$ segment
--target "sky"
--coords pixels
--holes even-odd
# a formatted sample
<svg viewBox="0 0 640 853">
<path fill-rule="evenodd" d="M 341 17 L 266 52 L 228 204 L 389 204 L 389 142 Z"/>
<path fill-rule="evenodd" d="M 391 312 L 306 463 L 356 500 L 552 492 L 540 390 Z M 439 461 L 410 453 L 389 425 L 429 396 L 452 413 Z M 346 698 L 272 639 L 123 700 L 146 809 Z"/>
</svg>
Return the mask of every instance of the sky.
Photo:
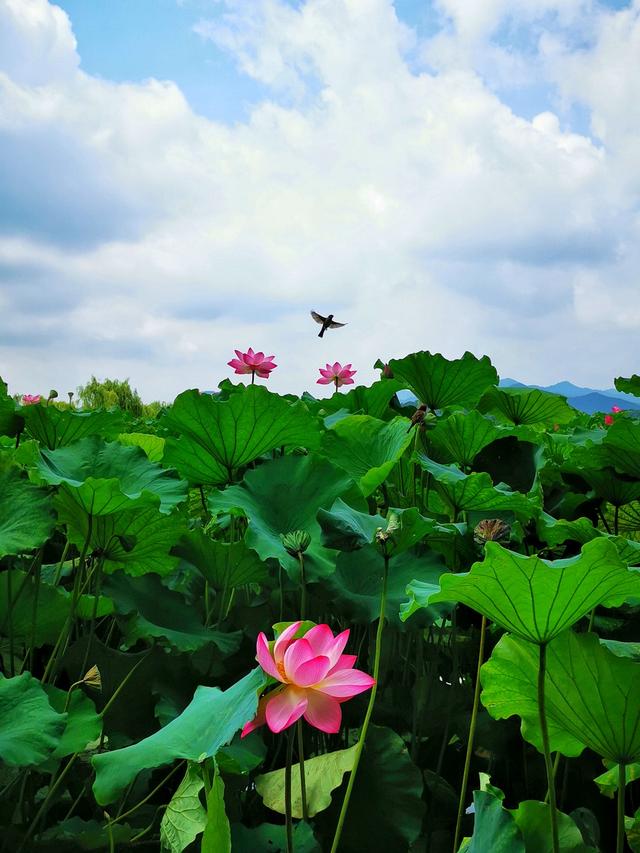
<svg viewBox="0 0 640 853">
<path fill-rule="evenodd" d="M 502 376 L 545 385 L 565 378 L 590 387 L 610 387 L 615 376 L 639 372 L 640 280 L 640 0 L 252 0 L 0 0 L 0 373 L 14 394 L 73 390 L 92 376 L 129 379 L 145 400 L 171 400 L 184 388 L 214 389 L 231 371 L 226 364 L 236 348 L 262 350 L 279 364 L 267 383 L 276 392 L 331 393 L 315 383 L 325 362 L 352 363 L 362 384 L 377 378 L 373 363 L 424 349 L 455 359 L 467 351 L 489 355 Z M 311 308 L 349 324 L 318 339 Z"/>
</svg>

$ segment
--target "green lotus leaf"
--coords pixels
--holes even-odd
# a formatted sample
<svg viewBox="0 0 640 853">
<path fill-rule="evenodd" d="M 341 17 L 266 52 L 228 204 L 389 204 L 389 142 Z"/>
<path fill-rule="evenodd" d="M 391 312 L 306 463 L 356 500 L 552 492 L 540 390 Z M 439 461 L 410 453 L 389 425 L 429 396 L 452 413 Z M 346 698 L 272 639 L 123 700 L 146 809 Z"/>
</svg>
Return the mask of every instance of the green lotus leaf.
<svg viewBox="0 0 640 853">
<path fill-rule="evenodd" d="M 186 533 L 172 552 L 195 567 L 211 585 L 215 589 L 220 591 L 252 583 L 261 583 L 269 579 L 268 567 L 255 551 L 249 548 L 243 539 L 230 544 L 212 539 L 201 530 L 197 529 Z"/>
<path fill-rule="evenodd" d="M 137 576 L 152 572 L 165 576 L 178 565 L 178 558 L 171 553 L 173 548 L 185 533 L 184 521 L 180 515 L 165 515 L 160 510 L 160 498 L 148 492 L 136 500 L 129 500 L 125 508 L 110 513 L 92 516 L 80 511 L 77 501 L 77 491 L 63 483 L 54 500 L 60 523 L 66 524 L 68 539 L 80 549 L 88 540 L 90 552 L 99 553 L 103 558 L 103 570 L 108 573 L 122 569 L 128 574 Z"/>
<path fill-rule="evenodd" d="M 116 845 L 126 845 L 138 831 L 133 829 L 126 823 L 111 824 L 107 830 L 105 822 L 101 823 L 95 820 L 86 821 L 78 817 L 72 817 L 52 826 L 38 835 L 39 846 L 46 850 L 61 851 L 73 850 L 92 851 L 108 849 L 110 842 Z"/>
<path fill-rule="evenodd" d="M 304 764 L 308 815 L 312 818 L 330 805 L 333 791 L 341 785 L 344 774 L 352 770 L 357 744 L 349 748 L 326 753 L 306 760 Z M 284 783 L 285 769 L 283 768 L 258 776 L 255 781 L 256 789 L 266 807 L 285 815 Z M 293 818 L 303 818 L 300 776 L 300 764 L 292 766 L 292 796 L 291 805 Z"/>
<path fill-rule="evenodd" d="M 377 381 L 371 386 L 357 386 L 346 392 L 338 391 L 328 398 L 317 400 L 307 393 L 303 394 L 302 398 L 314 414 L 331 413 L 336 413 L 341 410 L 349 414 L 363 414 L 382 419 L 391 412 L 390 402 L 396 393 L 403 388 L 403 384 L 394 380 Z"/>
<path fill-rule="evenodd" d="M 420 834 L 424 815 L 423 784 L 421 771 L 412 761 L 402 738 L 390 728 L 370 725 L 359 767 L 357 781 L 352 791 L 348 812 L 340 842 L 340 850 L 346 853 L 358 853 L 377 850 L 404 853 L 409 850 Z M 330 807 L 317 818 L 326 840 L 330 841 L 343 798 L 339 794 L 334 796 Z"/>
<path fill-rule="evenodd" d="M 55 524 L 55 519 L 50 495 L 44 490 L 38 488 L 22 477 L 18 469 L 10 468 L 0 472 L 0 558 L 7 555 L 28 552 L 44 544 L 51 534 Z"/>
<path fill-rule="evenodd" d="M 527 557 L 510 551 L 493 542 L 486 543 L 484 562 L 474 564 L 468 573 L 442 575 L 441 592 L 431 597 L 429 603 L 452 601 L 464 603 L 522 639 L 537 644 L 550 641 L 600 604 L 610 607 L 622 604 L 626 599 L 640 594 L 640 574 L 629 570 L 621 560 L 614 545 L 601 538 L 584 545 L 580 555 L 566 560 L 546 561 L 535 556 Z"/>
<path fill-rule="evenodd" d="M 231 836 L 233 853 L 257 853 L 257 851 L 269 851 L 269 853 L 287 853 L 286 829 L 283 824 L 276 825 L 267 823 L 263 823 L 255 827 L 249 828 L 240 823 L 231 824 Z M 321 849 L 313 834 L 311 827 L 306 823 L 300 821 L 295 824 L 293 831 L 293 844 L 295 853 L 321 853 Z"/>
<path fill-rule="evenodd" d="M 188 604 L 181 594 L 164 586 L 156 573 L 133 579 L 128 577 L 120 571 L 104 579 L 103 589 L 115 603 L 118 613 L 129 617 L 121 627 L 123 634 L 122 648 L 131 648 L 141 639 L 157 638 L 166 640 L 169 646 L 181 652 L 191 652 L 213 643 L 224 655 L 230 655 L 239 649 L 242 631 L 227 633 L 206 627 L 192 604 Z"/>
<path fill-rule="evenodd" d="M 640 853 L 640 808 L 636 810 L 636 811 L 633 817 L 625 817 L 624 821 L 626 838 L 632 853 Z"/>
<path fill-rule="evenodd" d="M 614 764 L 604 773 L 595 778 L 594 781 L 602 794 L 612 799 L 618 790 L 619 770 L 619 764 Z M 640 763 L 632 763 L 625 766 L 625 785 L 640 779 Z"/>
<path fill-rule="evenodd" d="M 610 535 L 594 527 L 591 521 L 586 518 L 580 518 L 570 521 L 563 519 L 555 519 L 547 513 L 541 512 L 536 521 L 538 535 L 542 541 L 553 547 L 569 540 L 583 544 L 597 538 L 607 539 L 614 544 L 621 559 L 629 566 L 637 566 L 640 562 L 640 543 L 621 536 Z"/>
<path fill-rule="evenodd" d="M 626 475 L 617 474 L 613 468 L 606 467 L 597 469 L 589 469 L 581 471 L 581 475 L 591 487 L 596 495 L 614 506 L 619 507 L 640 499 L 640 481 Z"/>
<path fill-rule="evenodd" d="M 630 378 L 617 377 L 614 382 L 616 390 L 636 396 L 640 396 L 640 375 L 634 374 Z"/>
<path fill-rule="evenodd" d="M 195 764 L 189 762 L 185 775 L 167 806 L 160 825 L 160 841 L 162 850 L 171 853 L 180 853 L 188 847 L 205 828 L 207 821 L 207 814 L 200 800 L 200 792 L 205 787 L 200 768 Z"/>
<path fill-rule="evenodd" d="M 44 689 L 48 697 L 51 707 L 60 714 L 65 715 L 66 721 L 59 743 L 51 755 L 52 759 L 60 759 L 77 752 L 83 752 L 87 746 L 98 739 L 102 730 L 101 718 L 97 713 L 93 702 L 79 689 L 75 689 L 71 694 L 66 713 L 65 708 L 67 701 L 67 691 L 59 689 L 51 685 L 43 685 Z"/>
<path fill-rule="evenodd" d="M 591 633 L 581 634 L 566 631 L 547 645 L 545 688 L 545 705 L 551 750 L 573 757 L 578 755 L 587 747 L 611 762 L 628 764 L 640 761 L 640 666 L 628 658 L 618 657 L 600 643 L 597 636 Z M 507 634 L 499 641 L 481 672 L 482 692 L 481 701 L 493 718 L 500 719 L 516 715 L 521 716 L 523 737 L 542 752 L 537 699 L 537 684 L 539 661 L 538 649 L 532 644 Z"/>
<path fill-rule="evenodd" d="M 407 585 L 405 591 L 410 600 L 401 602 L 399 614 L 401 622 L 405 622 L 415 613 L 419 611 L 425 610 L 429 623 L 436 621 L 441 616 L 443 612 L 448 612 L 444 605 L 430 605 L 430 598 L 440 591 L 439 577 L 430 581 L 412 579 Z"/>
<path fill-rule="evenodd" d="M 486 513 L 501 511 L 510 511 L 527 519 L 536 514 L 537 508 L 533 500 L 526 495 L 513 491 L 503 484 L 494 485 L 489 474 L 482 472 L 465 475 L 456 465 L 442 465 L 419 453 L 416 458 L 420 466 L 431 475 L 431 490 L 429 494 L 429 507 L 436 511 L 440 508 L 431 500 L 433 491 L 448 509 L 451 516 L 455 518 L 460 512 L 479 511 Z"/>
<path fill-rule="evenodd" d="M 563 424 L 574 420 L 578 414 L 576 410 L 568 404 L 565 397 L 537 389 L 515 388 L 499 388 L 495 387 L 488 390 L 479 403 L 479 411 L 485 413 L 491 413 L 502 416 L 505 420 L 516 425 L 527 425 L 540 424 L 551 425 L 555 423 Z"/>
<path fill-rule="evenodd" d="M 177 477 L 176 473 L 149 461 L 144 451 L 138 447 L 126 447 L 118 442 L 105 442 L 95 436 L 90 436 L 69 447 L 62 447 L 54 451 L 42 450 L 40 459 L 33 474 L 42 483 L 53 485 L 64 484 L 84 512 L 95 516 L 112 513 L 129 506 L 131 501 L 147 496 L 159 498 L 161 512 L 168 513 L 187 498 L 187 483 Z"/>
<path fill-rule="evenodd" d="M 398 417 L 388 423 L 366 415 L 351 415 L 341 420 L 331 429 L 326 431 L 323 436 L 320 452 L 334 463 L 349 473 L 358 484 L 364 496 L 369 496 L 384 482 L 413 439 L 407 428 L 408 420 Z"/>
<path fill-rule="evenodd" d="M 12 766 L 23 767 L 37 765 L 43 762 L 52 755 L 58 746 L 66 725 L 67 716 L 54 711 L 40 682 L 26 672 L 10 679 L 0 675 L 0 756 L 3 763 Z"/>
<path fill-rule="evenodd" d="M 89 436 L 100 436 L 104 438 L 115 438 L 124 427 L 124 413 L 118 410 L 110 411 L 99 410 L 93 411 L 75 411 L 67 409 L 59 409 L 54 406 L 31 405 L 23 407 L 22 413 L 28 432 L 43 447 L 51 450 L 71 444 Z"/>
<path fill-rule="evenodd" d="M 262 387 L 250 386 L 234 393 L 226 400 L 220 400 L 196 390 L 185 391 L 177 397 L 172 407 L 162 419 L 163 426 L 177 433 L 178 437 L 170 436 L 166 439 L 164 463 L 175 467 L 195 485 L 220 485 L 232 480 L 233 472 L 275 448 L 303 446 L 310 450 L 318 446 L 320 438 L 319 424 L 302 402 L 293 404 Z"/>
<path fill-rule="evenodd" d="M 24 420 L 21 413 L 25 409 L 19 409 L 13 399 L 8 395 L 6 383 L 0 377 L 0 436 L 8 436 L 12 437 L 21 433 L 24 427 Z"/>
<path fill-rule="evenodd" d="M 474 813 L 474 831 L 472 837 L 460 847 L 459 853 L 485 853 L 490 850 L 494 853 L 527 853 L 522 834 L 512 814 L 503 807 L 501 798 L 488 791 L 474 791 L 473 795 Z"/>
<path fill-rule="evenodd" d="M 96 774 L 93 790 L 98 803 L 105 805 L 114 801 L 141 770 L 155 768 L 171 763 L 176 759 L 186 759 L 199 762 L 208 757 L 214 757 L 220 747 L 230 742 L 234 735 L 246 722 L 254 717 L 257 707 L 258 695 L 265 686 L 264 672 L 258 667 L 225 691 L 210 687 L 198 687 L 191 702 L 181 714 L 157 732 L 135 744 L 94 756 L 92 761 Z"/>
<path fill-rule="evenodd" d="M 72 593 L 63 588 L 51 585 L 42 581 L 38 584 L 35 577 L 16 569 L 10 569 L 0 574 L 0 634 L 7 636 L 10 628 L 14 641 L 24 644 L 34 644 L 36 648 L 48 643 L 55 643 L 68 618 L 72 604 Z M 77 618 L 89 619 L 93 616 L 95 601 L 94 596 L 86 594 L 78 597 L 75 610 Z M 101 617 L 114 612 L 113 602 L 103 595 L 99 597 L 95 616 Z"/>
<path fill-rule="evenodd" d="M 319 510 L 318 521 L 322 530 L 322 541 L 327 547 L 344 551 L 353 551 L 373 543 L 378 530 L 387 531 L 392 515 L 397 525 L 387 541 L 388 554 L 398 555 L 425 539 L 431 544 L 451 540 L 461 533 L 455 525 L 441 524 L 433 519 L 424 517 L 413 507 L 406 509 L 390 509 L 388 518 L 378 515 L 373 516 L 355 509 L 341 499 L 337 499 L 330 510 Z"/>
<path fill-rule="evenodd" d="M 210 789 L 207 794 L 207 820 L 204 831 L 201 846 L 201 853 L 231 853 L 231 836 L 230 827 L 226 811 L 224 795 L 225 785 L 216 765 L 214 771 L 214 778 Z"/>
<path fill-rule="evenodd" d="M 439 420 L 435 428 L 429 434 L 429 440 L 437 451 L 440 459 L 446 462 L 454 462 L 463 467 L 471 466 L 476 455 L 485 447 L 501 436 L 501 432 L 491 420 L 473 409 L 469 413 L 457 412 L 447 418 Z"/>
<path fill-rule="evenodd" d="M 389 364 L 395 378 L 406 385 L 417 396 L 418 400 L 425 404 L 432 410 L 442 409 L 453 404 L 470 407 L 474 406 L 488 387 L 498 383 L 498 374 L 486 355 L 479 359 L 469 352 L 465 352 L 462 358 L 455 360 L 447 360 L 444 356 L 423 351 L 409 355 L 402 359 L 392 359 Z"/>
<path fill-rule="evenodd" d="M 324 592 L 332 603 L 339 605 L 339 612 L 353 623 L 372 622 L 378 618 L 382 585 L 383 559 L 379 551 L 371 545 L 354 552 L 343 552 L 338 557 L 335 573 L 324 581 Z M 439 590 L 438 581 L 447 568 L 439 556 L 431 550 L 419 556 L 410 551 L 406 551 L 397 556 L 393 556 L 390 561 L 388 578 L 386 614 L 388 621 L 397 627 L 401 624 L 399 614 L 401 604 L 405 601 L 407 585 L 417 579 L 431 583 L 435 591 Z M 449 606 L 436 605 L 426 609 L 422 612 L 423 622 L 429 624 L 450 610 Z"/>
<path fill-rule="evenodd" d="M 267 748 L 261 732 L 254 732 L 241 739 L 238 735 L 228 746 L 222 746 L 216 757 L 216 762 L 221 771 L 228 774 L 244 776 L 248 774 L 263 763 L 267 752 Z"/>
<path fill-rule="evenodd" d="M 245 538 L 247 545 L 255 550 L 262 560 L 276 558 L 294 581 L 299 578 L 299 564 L 297 559 L 287 554 L 280 536 L 299 529 L 305 531 L 311 536 L 311 544 L 304 556 L 307 580 L 313 580 L 326 576 L 334 570 L 336 556 L 320 544 L 320 526 L 316 518 L 319 509 L 331 506 L 337 497 L 344 494 L 354 486 L 352 479 L 344 472 L 318 456 L 288 456 L 268 462 L 246 474 L 242 483 L 209 496 L 209 507 L 212 513 L 240 511 L 248 518 L 249 524 Z"/>
<path fill-rule="evenodd" d="M 126 446 L 136 446 L 142 448 L 150 462 L 158 463 L 162 461 L 164 453 L 165 439 L 158 435 L 143 433 L 122 433 L 117 436 L 118 442 Z"/>
<path fill-rule="evenodd" d="M 587 441 L 584 445 L 577 448 L 572 455 L 571 462 L 573 466 L 577 466 L 586 472 L 597 471 L 607 467 L 613 468 L 616 472 L 636 479 L 640 478 L 640 422 L 624 417 L 618 419 L 604 432 L 602 440 L 598 443 Z"/>
</svg>

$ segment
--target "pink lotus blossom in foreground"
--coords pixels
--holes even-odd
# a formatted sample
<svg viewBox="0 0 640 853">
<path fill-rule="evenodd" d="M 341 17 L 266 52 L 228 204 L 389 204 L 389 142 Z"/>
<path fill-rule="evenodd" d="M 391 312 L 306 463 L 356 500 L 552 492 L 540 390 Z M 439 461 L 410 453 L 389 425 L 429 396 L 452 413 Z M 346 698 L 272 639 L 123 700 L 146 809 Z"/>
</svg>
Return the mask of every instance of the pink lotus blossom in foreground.
<svg viewBox="0 0 640 853">
<path fill-rule="evenodd" d="M 343 367 L 340 363 L 336 362 L 332 365 L 327 363 L 325 369 L 319 368 L 321 378 L 317 380 L 317 384 L 321 384 L 326 385 L 334 383 L 337 390 L 341 385 L 354 384 L 352 377 L 357 371 L 351 369 L 351 362 Z"/>
<path fill-rule="evenodd" d="M 257 639 L 257 660 L 265 672 L 282 684 L 260 699 L 256 717 L 245 725 L 241 733 L 242 737 L 266 723 L 272 732 L 278 733 L 292 725 L 302 716 L 311 725 L 326 733 L 336 733 L 340 728 L 342 716 L 340 704 L 373 686 L 375 680 L 366 673 L 353 668 L 357 655 L 341 654 L 348 640 L 350 631 L 346 630 L 334 637 L 330 627 L 324 623 L 314 626 L 302 638 L 293 639 L 302 622 L 298 621 L 288 626 L 277 639 L 271 651 L 265 634 L 261 632 Z"/>
<path fill-rule="evenodd" d="M 38 404 L 41 399 L 41 395 L 34 395 L 26 394 L 22 396 L 22 405 L 31 405 Z"/>
<path fill-rule="evenodd" d="M 236 374 L 251 374 L 253 383 L 256 374 L 261 378 L 268 379 L 271 371 L 278 366 L 273 362 L 274 356 L 272 355 L 265 357 L 263 352 L 254 353 L 251 346 L 245 354 L 239 350 L 235 350 L 237 358 L 231 360 L 227 364 L 233 368 Z"/>
</svg>

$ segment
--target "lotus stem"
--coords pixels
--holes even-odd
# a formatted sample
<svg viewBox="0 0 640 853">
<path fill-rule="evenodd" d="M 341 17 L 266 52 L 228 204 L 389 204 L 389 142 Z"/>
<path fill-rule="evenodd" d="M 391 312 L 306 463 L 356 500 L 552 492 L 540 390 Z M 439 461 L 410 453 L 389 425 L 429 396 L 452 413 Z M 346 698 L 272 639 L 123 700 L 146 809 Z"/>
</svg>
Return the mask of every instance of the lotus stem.
<svg viewBox="0 0 640 853">
<path fill-rule="evenodd" d="M 300 569 L 301 598 L 300 613 L 300 618 L 304 621 L 306 617 L 306 584 L 304 560 L 302 552 L 298 551 L 298 558 Z"/>
<path fill-rule="evenodd" d="M 618 781 L 617 804 L 617 830 L 616 853 L 624 853 L 625 841 L 625 801 L 626 779 L 626 766 L 623 762 L 618 765 Z"/>
<path fill-rule="evenodd" d="M 302 809 L 303 820 L 307 823 L 309 819 L 307 801 L 306 786 L 305 768 L 304 759 L 304 749 L 302 725 L 302 720 L 297 720 L 297 743 L 299 764 L 301 789 Z"/>
<path fill-rule="evenodd" d="M 388 573 L 390 557 L 385 551 L 382 589 L 381 593 L 379 617 L 376 638 L 373 673 L 374 683 L 371 690 L 367 709 L 355 753 L 353 766 L 350 774 L 346 792 L 342 805 L 331 849 L 331 853 L 337 852 L 356 776 L 375 702 L 377 692 L 379 675 L 386 602 Z"/>
<path fill-rule="evenodd" d="M 293 730 L 290 730 L 287 737 L 287 750 L 285 770 L 285 811 L 286 833 L 286 849 L 287 853 L 294 853 L 293 838 L 292 811 L 292 768 L 293 746 L 294 737 Z"/>
<path fill-rule="evenodd" d="M 553 853 L 560 853 L 557 814 L 554 771 L 551 756 L 545 706 L 546 643 L 539 643 L 539 667 L 537 689 L 538 708 L 544 758 L 547 776 L 550 812 L 550 819 L 552 838 L 552 845 Z"/>
<path fill-rule="evenodd" d="M 457 853 L 464 812 L 468 782 L 478 714 L 480 691 L 480 673 L 483 663 L 487 620 L 483 614 L 481 623 L 480 638 L 473 702 L 463 774 L 462 783 L 460 793 L 454 838 L 453 853 Z"/>
</svg>

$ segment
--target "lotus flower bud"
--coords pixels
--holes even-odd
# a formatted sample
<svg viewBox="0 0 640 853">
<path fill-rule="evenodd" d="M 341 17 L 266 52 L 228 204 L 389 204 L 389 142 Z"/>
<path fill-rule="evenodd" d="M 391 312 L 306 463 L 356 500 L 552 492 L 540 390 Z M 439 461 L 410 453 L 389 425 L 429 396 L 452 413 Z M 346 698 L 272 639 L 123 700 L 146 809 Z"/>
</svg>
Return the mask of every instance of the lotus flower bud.
<svg viewBox="0 0 640 853">
<path fill-rule="evenodd" d="M 305 530 L 297 530 L 285 534 L 281 534 L 282 544 L 289 555 L 296 557 L 306 552 L 311 542 L 311 537 Z"/>
<path fill-rule="evenodd" d="M 101 674 L 97 666 L 93 665 L 87 672 L 82 679 L 82 683 L 95 689 L 101 690 L 102 688 Z"/>
</svg>

